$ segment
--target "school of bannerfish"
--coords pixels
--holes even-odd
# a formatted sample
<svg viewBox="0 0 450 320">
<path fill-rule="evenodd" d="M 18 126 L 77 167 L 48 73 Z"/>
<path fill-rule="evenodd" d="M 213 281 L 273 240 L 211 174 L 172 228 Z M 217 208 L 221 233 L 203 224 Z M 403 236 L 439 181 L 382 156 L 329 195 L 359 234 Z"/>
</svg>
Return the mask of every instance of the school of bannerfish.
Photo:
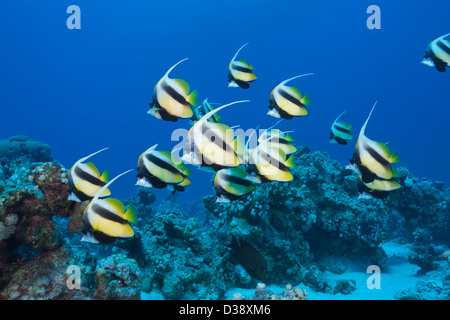
<svg viewBox="0 0 450 320">
<path fill-rule="evenodd" d="M 288 182 L 294 179 L 290 169 L 295 168 L 293 155 L 297 150 L 289 133 L 272 127 L 264 131 L 257 139 L 257 145 L 253 148 L 249 148 L 250 136 L 245 144 L 245 138 L 235 136 L 233 128 L 221 122 L 221 117 L 217 112 L 234 105 L 250 101 L 237 101 L 222 105 L 211 103 L 206 99 L 198 104 L 198 90 L 190 91 L 189 83 L 182 79 L 169 78 L 170 73 L 186 58 L 173 65 L 155 85 L 148 114 L 165 121 L 175 121 L 188 118 L 191 125 L 184 148 L 184 155 L 176 160 L 172 152 L 167 150 L 157 150 L 157 143 L 149 148 L 139 156 L 137 167 L 137 185 L 145 187 L 167 188 L 173 192 L 185 190 L 191 183 L 188 177 L 192 175 L 189 164 L 214 173 L 213 183 L 218 201 L 225 202 L 233 201 L 255 190 L 255 184 L 273 181 Z M 107 169 L 101 174 L 93 162 L 83 163 L 91 157 L 108 149 L 104 148 L 77 161 L 69 170 L 69 200 L 78 201 L 90 201 L 84 211 L 83 217 L 84 227 L 82 240 L 97 243 L 110 243 L 116 239 L 133 237 L 134 233 L 131 224 L 137 224 L 137 212 L 131 204 L 127 209 L 120 200 L 109 197 L 111 193 L 108 187 L 118 178 L 132 170 L 124 171 L 109 182 L 109 173 Z M 365 130 L 376 103 L 360 131 L 353 156 L 347 168 L 355 172 L 359 190 L 363 194 L 378 198 L 383 198 L 402 186 L 395 180 L 397 173 L 391 164 L 399 162 L 399 154 L 391 151 L 385 143 L 374 141 L 365 136 Z M 308 115 L 307 107 L 311 104 L 309 94 L 303 95 L 297 87 L 286 84 L 299 78 L 314 75 L 307 73 L 284 80 L 271 91 L 269 99 L 268 115 L 285 120 Z M 432 41 L 428 46 L 422 63 L 443 72 L 450 64 L 450 41 L 445 39 L 449 33 Z M 257 79 L 252 67 L 244 59 L 236 60 L 239 53 L 247 43 L 236 52 L 228 66 L 228 87 L 250 88 L 250 83 Z M 330 142 L 345 145 L 352 139 L 352 126 L 344 121 L 338 121 L 345 111 L 336 118 L 330 129 Z"/>
</svg>

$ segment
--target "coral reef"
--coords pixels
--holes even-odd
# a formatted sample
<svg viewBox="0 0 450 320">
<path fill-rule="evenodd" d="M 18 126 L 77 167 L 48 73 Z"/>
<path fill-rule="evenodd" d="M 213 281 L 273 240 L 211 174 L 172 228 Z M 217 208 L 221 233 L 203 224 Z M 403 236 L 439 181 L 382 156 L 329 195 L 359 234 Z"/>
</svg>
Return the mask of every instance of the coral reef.
<svg viewBox="0 0 450 320">
<path fill-rule="evenodd" d="M 419 228 L 418 228 L 413 232 L 414 240 L 412 247 L 412 252 L 408 258 L 411 263 L 415 264 L 421 268 L 419 272 L 423 274 L 428 272 L 437 268 L 436 260 L 442 260 L 442 254 L 443 250 L 442 246 L 437 245 L 433 243 L 433 239 L 428 230 Z"/>
<path fill-rule="evenodd" d="M 397 295 L 397 299 L 428 298 L 444 299 L 449 297 L 448 252 L 450 217 L 449 209 L 450 193 L 441 183 L 413 177 L 405 168 L 399 168 L 399 181 L 404 187 L 391 193 L 387 199 L 371 199 L 359 197 L 355 176 L 323 152 L 310 153 L 308 147 L 301 145 L 295 155 L 296 169 L 292 171 L 295 179 L 289 183 L 275 182 L 259 184 L 252 193 L 230 203 L 217 203 L 213 195 L 181 208 L 177 201 L 177 195 L 170 195 L 155 206 L 155 195 L 150 188 L 137 188 L 135 195 L 124 201 L 125 205 L 133 204 L 139 213 L 134 237 L 103 245 L 80 243 L 80 232 L 83 228 L 82 213 L 87 203 L 68 201 L 67 170 L 57 162 L 37 162 L 31 157 L 24 155 L 0 163 L 0 295 L 2 299 L 139 299 L 141 292 L 158 292 L 166 299 L 222 299 L 229 288 L 257 288 L 253 296 L 233 298 L 248 299 L 306 299 L 306 293 L 289 285 L 280 293 L 274 293 L 249 275 L 234 258 L 229 247 L 232 237 L 244 239 L 253 246 L 265 257 L 267 264 L 267 284 L 283 285 L 290 283 L 330 294 L 350 294 L 357 288 L 353 279 L 330 280 L 325 276 L 328 272 L 345 275 L 348 261 L 359 261 L 366 265 L 376 264 L 383 269 L 390 263 L 381 246 L 386 240 L 394 239 L 412 244 L 409 261 L 421 267 L 421 272 L 427 276 L 435 274 L 432 280 Z M 69 266 L 76 266 L 80 269 L 81 285 L 80 289 L 68 289 Z M 435 294 L 425 295 L 425 289 Z"/>
<path fill-rule="evenodd" d="M 307 300 L 307 292 L 299 288 L 294 288 L 291 284 L 286 285 L 284 290 L 279 293 L 275 293 L 267 288 L 265 284 L 261 283 L 258 283 L 255 291 L 254 295 L 250 296 L 243 296 L 242 294 L 238 293 L 233 294 L 232 300 Z"/>
<path fill-rule="evenodd" d="M 94 299 L 101 300 L 135 300 L 140 299 L 141 286 L 140 277 L 140 270 L 135 260 L 127 258 L 124 254 L 114 254 L 106 258 L 99 260 L 95 272 L 96 280 L 94 296 Z"/>
<path fill-rule="evenodd" d="M 19 157 L 24 156 L 28 157 L 31 161 L 38 162 L 48 162 L 53 160 L 51 154 L 51 150 L 50 146 L 42 142 L 34 141 L 30 138 L 26 136 L 21 135 L 19 136 L 13 136 L 6 140 L 0 140 L 0 159 L 4 158 L 9 161 Z"/>
</svg>

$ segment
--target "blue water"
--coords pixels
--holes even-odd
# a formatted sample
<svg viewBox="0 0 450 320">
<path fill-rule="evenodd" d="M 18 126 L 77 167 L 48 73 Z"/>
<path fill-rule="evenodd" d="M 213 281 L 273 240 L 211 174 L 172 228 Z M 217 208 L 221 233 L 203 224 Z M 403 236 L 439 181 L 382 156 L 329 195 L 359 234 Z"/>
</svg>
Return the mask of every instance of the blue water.
<svg viewBox="0 0 450 320">
<path fill-rule="evenodd" d="M 102 170 L 108 166 L 112 176 L 136 166 L 138 155 L 157 142 L 161 148 L 169 149 L 179 142 L 169 138 L 176 128 L 190 128 L 187 119 L 173 123 L 159 120 L 147 114 L 154 85 L 172 65 L 184 58 L 190 58 L 175 69 L 170 76 L 185 79 L 193 89 L 199 90 L 201 100 L 208 97 L 211 101 L 225 103 L 249 98 L 251 103 L 235 105 L 221 112 L 223 122 L 231 126 L 239 125 L 243 128 L 267 128 L 278 120 L 266 115 L 271 90 L 282 81 L 299 74 L 314 72 L 314 76 L 296 80 L 290 84 L 311 95 L 312 104 L 308 116 L 282 122 L 279 127 L 285 130 L 295 130 L 293 136 L 299 145 L 306 144 L 313 150 L 324 151 L 345 166 L 351 158 L 358 133 L 374 102 L 379 100 L 366 132 L 368 138 L 386 142 L 401 155 L 401 164 L 417 176 L 443 181 L 448 187 L 450 180 L 448 165 L 450 132 L 448 127 L 450 71 L 443 73 L 419 63 L 430 41 L 450 31 L 449 16 L 450 2 L 396 1 L 248 1 L 49 1 L 2 0 L 0 13 L 1 47 L 0 98 L 1 114 L 0 139 L 22 134 L 51 145 L 53 157 L 68 168 L 78 159 L 104 147 L 111 148 L 91 160 Z M 251 43 L 238 55 L 253 65 L 258 78 L 248 90 L 227 87 L 227 67 L 236 50 L 246 42 Z M 354 125 L 354 138 L 347 146 L 329 144 L 329 127 L 343 110 L 348 111 L 342 119 Z M 188 200 L 212 193 L 211 174 L 193 169 L 193 183 L 179 198 Z M 114 194 L 125 197 L 135 193 L 134 174 L 128 174 L 112 186 Z M 366 27 L 367 7 L 376 3 L 381 9 L 381 30 L 370 30 Z M 69 30 L 66 26 L 67 6 L 77 4 L 81 10 L 81 30 Z M 169 194 L 169 190 L 157 190 L 158 198 Z"/>
</svg>

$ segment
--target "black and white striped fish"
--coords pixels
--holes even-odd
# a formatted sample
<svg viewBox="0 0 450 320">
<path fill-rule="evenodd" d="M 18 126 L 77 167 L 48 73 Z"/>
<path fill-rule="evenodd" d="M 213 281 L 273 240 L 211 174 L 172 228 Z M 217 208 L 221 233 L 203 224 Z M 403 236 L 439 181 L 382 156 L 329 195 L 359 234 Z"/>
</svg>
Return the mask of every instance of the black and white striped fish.
<svg viewBox="0 0 450 320">
<path fill-rule="evenodd" d="M 333 123 L 330 130 L 330 143 L 337 143 L 343 145 L 347 145 L 347 141 L 351 140 L 352 136 L 351 132 L 353 128 L 352 129 L 352 125 L 347 123 L 343 121 L 338 121 L 340 118 L 345 112 L 345 111 L 339 115 Z"/>
<path fill-rule="evenodd" d="M 222 123 L 216 123 L 207 121 L 212 115 L 222 109 L 237 103 L 246 102 L 248 101 L 237 101 L 217 108 L 211 111 L 206 114 L 190 128 L 187 137 L 182 160 L 186 163 L 205 168 L 210 168 L 215 171 L 225 168 L 232 167 L 236 167 L 243 163 L 244 142 L 239 137 L 235 138 L 233 129 Z"/>
<path fill-rule="evenodd" d="M 129 170 L 117 176 L 100 189 L 98 193 L 94 197 L 84 211 L 83 216 L 84 227 L 83 234 L 81 241 L 85 241 L 95 243 L 111 243 L 117 238 L 129 238 L 134 236 L 134 231 L 130 224 L 137 224 L 137 214 L 135 209 L 131 204 L 126 211 L 125 207 L 120 200 L 113 198 L 100 199 L 99 197 L 109 186 L 113 182 L 118 178 L 132 170 Z"/>
<path fill-rule="evenodd" d="M 101 176 L 96 166 L 92 162 L 84 163 L 83 162 L 95 155 L 109 148 L 105 148 L 98 151 L 78 160 L 71 168 L 68 175 L 69 193 L 68 200 L 80 202 L 92 199 L 99 190 L 108 182 L 109 176 L 109 171 L 105 170 Z M 102 197 L 106 197 L 110 195 L 110 192 L 107 188 L 101 196 Z"/>
<path fill-rule="evenodd" d="M 294 139 L 287 132 L 283 132 L 278 129 L 273 128 L 266 130 L 258 139 L 259 144 L 265 144 L 269 146 L 275 146 L 281 149 L 287 156 L 292 154 L 296 152 L 297 148 L 293 145 Z"/>
<path fill-rule="evenodd" d="M 292 80 L 309 75 L 313 75 L 313 73 L 301 75 L 285 80 L 275 87 L 272 91 L 270 95 L 270 101 L 269 110 L 267 114 L 276 118 L 291 119 L 294 117 L 306 116 L 309 113 L 305 106 L 310 106 L 310 98 L 308 94 L 302 97 L 302 95 L 299 89 L 295 87 L 290 86 L 286 86 L 286 83 Z"/>
<path fill-rule="evenodd" d="M 216 174 L 213 182 L 217 197 L 216 202 L 229 202 L 237 199 L 251 192 L 255 189 L 254 185 L 250 180 L 246 179 L 246 172 L 243 168 L 239 167 L 229 168 L 219 170 Z"/>
<path fill-rule="evenodd" d="M 426 52 L 424 58 L 421 62 L 422 63 L 429 66 L 434 67 L 440 72 L 446 72 L 446 67 L 450 67 L 450 40 L 443 40 L 450 35 L 450 33 L 433 40 L 427 47 Z"/>
<path fill-rule="evenodd" d="M 382 199 L 388 197 L 389 193 L 402 187 L 395 179 L 382 180 L 384 179 L 375 179 L 371 182 L 367 183 L 363 181 L 361 176 L 357 174 L 356 177 L 359 191 L 364 192 L 375 198 Z"/>
<path fill-rule="evenodd" d="M 228 66 L 228 83 L 229 81 L 228 87 L 240 87 L 244 89 L 248 89 L 250 87 L 249 82 L 254 82 L 257 78 L 253 71 L 254 68 L 250 65 L 243 59 L 236 61 L 237 54 L 249 43 L 246 43 L 238 50 Z"/>
<path fill-rule="evenodd" d="M 137 180 L 136 185 L 147 187 L 153 187 L 161 189 L 166 187 L 173 192 L 178 191 L 184 191 L 185 187 L 191 184 L 191 182 L 188 178 L 191 174 L 191 170 L 181 160 L 177 161 L 173 161 L 171 152 L 166 150 L 157 151 L 156 149 L 157 145 L 154 145 L 139 156 L 137 170 Z"/>
<path fill-rule="evenodd" d="M 274 145 L 261 144 L 249 152 L 249 157 L 246 170 L 248 174 L 246 178 L 256 183 L 259 183 L 273 181 L 287 182 L 292 180 L 293 176 L 289 169 L 290 168 L 295 168 L 295 165 L 293 156 L 288 157 L 282 149 Z"/>
<path fill-rule="evenodd" d="M 196 90 L 190 93 L 190 86 L 185 80 L 169 78 L 169 73 L 179 64 L 187 59 L 187 58 L 180 61 L 169 69 L 165 75 L 159 80 L 154 89 L 152 102 L 149 104 L 150 106 L 149 114 L 161 119 L 168 121 L 176 121 L 180 118 L 191 118 L 193 115 L 193 111 L 192 106 L 197 105 L 197 98 L 198 94 Z"/>
<path fill-rule="evenodd" d="M 369 183 L 376 179 L 390 180 L 395 175 L 395 171 L 391 168 L 391 163 L 395 163 L 400 161 L 399 155 L 395 152 L 392 152 L 387 145 L 381 142 L 373 141 L 365 136 L 365 130 L 372 113 L 377 103 L 376 101 L 369 115 L 360 131 L 354 154 L 351 163 L 356 164 L 361 172 L 362 179 L 365 183 Z"/>
</svg>

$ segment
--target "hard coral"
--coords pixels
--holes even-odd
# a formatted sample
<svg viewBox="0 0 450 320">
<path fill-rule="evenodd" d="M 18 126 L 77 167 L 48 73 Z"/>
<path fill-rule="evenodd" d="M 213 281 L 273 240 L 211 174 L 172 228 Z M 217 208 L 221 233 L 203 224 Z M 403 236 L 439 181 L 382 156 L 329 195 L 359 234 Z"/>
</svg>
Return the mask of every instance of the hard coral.
<svg viewBox="0 0 450 320">
<path fill-rule="evenodd" d="M 103 300 L 136 300 L 140 299 L 141 286 L 140 277 L 140 270 L 135 260 L 127 258 L 124 254 L 114 254 L 106 258 L 99 260 L 96 269 L 96 279 L 94 299 Z"/>
<path fill-rule="evenodd" d="M 49 146 L 41 142 L 34 141 L 28 137 L 21 135 L 23 136 L 13 136 L 6 140 L 0 140 L 0 158 L 5 158 L 11 160 L 22 156 L 26 156 L 31 160 L 37 162 L 41 162 L 52 161 L 51 150 Z"/>
</svg>

